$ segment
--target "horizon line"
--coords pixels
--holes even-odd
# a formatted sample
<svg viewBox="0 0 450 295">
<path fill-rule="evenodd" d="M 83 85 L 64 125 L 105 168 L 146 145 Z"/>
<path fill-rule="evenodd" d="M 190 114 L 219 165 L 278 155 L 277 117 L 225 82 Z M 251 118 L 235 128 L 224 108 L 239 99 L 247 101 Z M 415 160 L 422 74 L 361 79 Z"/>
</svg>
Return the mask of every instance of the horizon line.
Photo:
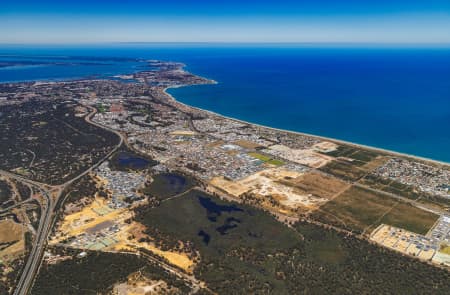
<svg viewBox="0 0 450 295">
<path fill-rule="evenodd" d="M 345 41 L 343 42 L 309 41 L 252 41 L 248 42 L 244 41 L 113 41 L 91 42 L 4 42 L 0 41 L 0 46 L 30 46 L 37 45 L 41 46 L 50 45 L 52 46 L 57 45 L 108 45 L 112 44 L 121 45 L 134 44 L 138 45 L 153 44 L 208 44 L 253 45 L 251 44 L 258 45 L 370 45 L 387 46 L 391 45 L 416 46 L 450 46 L 450 42 L 361 42 Z"/>
</svg>

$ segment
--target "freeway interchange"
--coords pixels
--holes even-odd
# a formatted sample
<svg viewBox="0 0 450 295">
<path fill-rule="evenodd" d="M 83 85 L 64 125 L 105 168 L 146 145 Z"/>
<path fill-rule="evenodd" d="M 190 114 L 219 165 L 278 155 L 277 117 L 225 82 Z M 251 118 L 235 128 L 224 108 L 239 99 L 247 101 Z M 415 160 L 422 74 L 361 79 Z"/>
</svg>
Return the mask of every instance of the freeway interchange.
<svg viewBox="0 0 450 295">
<path fill-rule="evenodd" d="M 155 221 L 145 209 L 178 208 L 178 202 L 190 202 L 186 196 L 196 192 L 211 193 L 235 205 L 218 207 L 233 208 L 238 202 L 272 213 L 280 222 L 277 227 L 286 225 L 294 232 L 304 219 L 320 233 L 326 228 L 352 239 L 359 246 L 369 239 L 373 229 L 385 224 L 420 232 L 433 229 L 448 212 L 448 204 L 442 184 L 450 177 L 448 165 L 408 158 L 404 156 L 319 137 L 282 131 L 223 117 L 181 104 L 165 93 L 166 85 L 148 87 L 143 84 L 122 84 L 112 81 L 77 81 L 57 84 L 27 85 L 26 91 L 36 93 L 56 93 L 62 97 L 74 97 L 70 100 L 27 101 L 18 103 L 19 107 L 0 108 L 0 123 L 4 128 L 0 157 L 3 161 L 0 174 L 30 187 L 38 196 L 41 213 L 33 244 L 13 294 L 28 294 L 34 286 L 37 291 L 41 276 L 35 281 L 43 260 L 45 248 L 56 241 L 49 237 L 57 219 L 57 213 L 64 203 L 70 186 L 95 169 L 96 177 L 100 176 L 101 165 L 121 148 L 137 152 L 159 162 L 150 176 L 167 171 L 176 171 L 194 177 L 202 188 L 197 187 L 161 200 L 149 197 L 155 203 L 140 209 L 141 223 L 148 230 Z M 134 255 L 143 257 L 191 285 L 193 294 L 200 289 L 215 290 L 213 281 L 208 281 L 208 277 L 181 270 L 171 261 L 151 250 L 144 252 L 136 246 Z M 240 231 L 246 223 L 231 217 L 229 222 L 207 234 L 202 230 L 207 246 L 210 234 L 224 229 Z M 200 232 L 193 226 L 191 235 L 183 238 L 169 235 L 159 239 L 172 243 L 199 239 Z M 130 182 L 125 176 L 117 177 L 106 171 L 106 182 L 123 189 Z M 221 255 L 211 258 L 218 265 L 226 260 L 226 240 L 216 234 L 213 239 L 222 242 Z M 151 85 L 160 79 L 156 71 L 137 75 Z M 228 272 L 226 280 L 238 282 L 242 275 L 232 265 L 228 265 L 236 277 L 230 280 Z M 79 249 L 92 249 L 93 241 L 87 238 Z M 201 241 L 196 242 L 200 257 L 208 257 L 209 251 L 202 252 Z M 205 258 L 198 263 L 196 271 L 210 265 Z M 173 79 L 182 72 L 164 74 L 164 79 Z M 5 209 L 13 209 L 30 201 L 23 200 Z M 193 220 L 201 220 L 196 211 L 189 211 Z M 168 232 L 180 229 L 175 220 Z M 407 181 L 412 178 L 421 185 L 409 185 Z M 245 254 L 259 253 L 259 247 L 253 252 L 245 250 Z M 118 253 L 127 248 L 117 248 L 110 248 Z M 162 214 L 162 224 L 166 225 L 166 215 Z M 231 250 L 228 255 L 244 255 Z M 246 233 L 243 241 L 254 238 Z M 184 79 L 172 85 L 186 84 Z M 363 270 L 368 266 L 360 261 Z M 122 235 L 124 241 L 131 236 Z M 17 120 L 16 116 L 29 119 Z M 130 190 L 141 187 L 134 185 Z M 258 225 L 252 222 L 251 227 Z"/>
<path fill-rule="evenodd" d="M 73 178 L 60 185 L 50 185 L 36 181 L 31 180 L 25 177 L 5 171 L 0 171 L 0 175 L 8 177 L 24 183 L 34 188 L 35 192 L 39 192 L 42 197 L 39 201 L 41 208 L 41 217 L 32 248 L 14 292 L 14 295 L 28 294 L 39 269 L 49 234 L 55 221 L 56 213 L 58 209 L 57 205 L 65 189 L 71 184 L 90 172 L 111 156 L 122 144 L 124 140 L 122 134 L 116 131 L 110 130 L 120 137 L 119 143 L 105 156 L 101 160 Z M 91 122 L 90 119 L 96 112 L 96 108 L 90 108 L 90 113 L 85 118 L 86 122 L 105 129 L 107 128 Z"/>
</svg>

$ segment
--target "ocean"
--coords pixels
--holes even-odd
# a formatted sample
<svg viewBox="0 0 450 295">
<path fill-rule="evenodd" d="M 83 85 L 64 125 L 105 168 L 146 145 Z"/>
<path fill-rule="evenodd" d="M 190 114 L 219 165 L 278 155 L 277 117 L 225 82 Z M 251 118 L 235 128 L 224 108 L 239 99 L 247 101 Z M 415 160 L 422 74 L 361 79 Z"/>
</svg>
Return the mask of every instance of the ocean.
<svg viewBox="0 0 450 295">
<path fill-rule="evenodd" d="M 450 162 L 450 48 L 405 48 L 321 45 L 292 45 L 174 44 L 113 44 L 98 46 L 0 46 L 0 64 L 7 62 L 17 62 L 15 67 L 0 67 L 0 82 L 34 80 L 58 80 L 88 77 L 107 77 L 146 69 L 144 59 L 158 59 L 185 62 L 188 71 L 216 80 L 219 84 L 186 87 L 168 90 L 175 98 L 187 104 L 209 110 L 228 116 L 272 127 L 320 135 L 443 161 Z"/>
</svg>

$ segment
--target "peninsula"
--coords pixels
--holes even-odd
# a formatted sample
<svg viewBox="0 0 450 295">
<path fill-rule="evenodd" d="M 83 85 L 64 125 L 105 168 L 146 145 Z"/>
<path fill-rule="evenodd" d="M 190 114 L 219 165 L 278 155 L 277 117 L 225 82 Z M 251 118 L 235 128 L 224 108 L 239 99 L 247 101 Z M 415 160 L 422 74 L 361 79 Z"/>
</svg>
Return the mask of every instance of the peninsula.
<svg viewBox="0 0 450 295">
<path fill-rule="evenodd" d="M 167 88 L 216 82 L 187 72 L 182 63 L 148 60 L 150 70 L 117 76 L 112 79 L 53 82 L 0 83 L 0 260 L 1 270 L 0 294 L 229 294 L 232 289 L 238 294 L 261 293 L 285 294 L 312 293 L 450 293 L 450 165 L 444 163 L 321 137 L 275 129 L 230 118 L 181 103 L 166 92 Z"/>
</svg>

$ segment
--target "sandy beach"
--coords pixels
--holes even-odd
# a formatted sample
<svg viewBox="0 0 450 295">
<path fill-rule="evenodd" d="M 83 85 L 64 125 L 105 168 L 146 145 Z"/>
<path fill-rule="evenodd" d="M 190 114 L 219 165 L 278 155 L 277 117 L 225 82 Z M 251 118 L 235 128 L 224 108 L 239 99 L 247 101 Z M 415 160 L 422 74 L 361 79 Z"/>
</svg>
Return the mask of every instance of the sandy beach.
<svg viewBox="0 0 450 295">
<path fill-rule="evenodd" d="M 397 156 L 409 158 L 418 161 L 426 162 L 431 163 L 436 165 L 440 165 L 449 166 L 450 163 L 446 162 L 418 156 L 375 147 L 342 140 L 338 139 L 332 138 L 301 132 L 275 128 L 242 120 L 235 118 L 230 117 L 208 110 L 203 109 L 186 104 L 177 100 L 174 96 L 167 92 L 168 89 L 175 88 L 195 86 L 196 85 L 178 85 L 176 86 L 170 86 L 165 88 L 163 92 L 172 100 L 180 104 L 198 111 L 208 113 L 212 115 L 221 117 L 241 123 L 250 125 L 261 128 L 265 128 L 276 131 L 299 135 L 306 136 L 318 139 L 325 141 L 330 141 L 339 144 L 343 144 L 347 145 L 366 149 L 379 152 L 385 153 L 393 156 Z M 217 84 L 218 82 L 213 80 L 209 80 L 213 83 L 210 84 Z"/>
</svg>

